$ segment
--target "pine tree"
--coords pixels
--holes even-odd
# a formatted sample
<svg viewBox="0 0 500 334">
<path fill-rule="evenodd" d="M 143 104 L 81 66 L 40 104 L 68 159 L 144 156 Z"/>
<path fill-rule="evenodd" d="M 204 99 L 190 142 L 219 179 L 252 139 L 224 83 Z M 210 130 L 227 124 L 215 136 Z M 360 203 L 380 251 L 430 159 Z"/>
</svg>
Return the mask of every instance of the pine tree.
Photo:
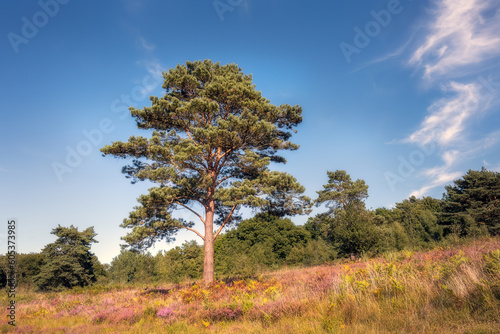
<svg viewBox="0 0 500 334">
<path fill-rule="evenodd" d="M 500 235 L 500 172 L 490 171 L 483 167 L 480 171 L 469 170 L 461 179 L 455 180 L 453 185 L 445 186 L 446 192 L 443 199 L 445 204 L 444 209 L 445 213 L 444 217 L 444 221 L 451 225 L 455 223 L 461 224 L 462 234 L 473 234 L 473 229 L 478 229 L 485 226 L 491 235 Z M 474 227 L 474 224 L 479 224 L 479 227 Z"/>
<path fill-rule="evenodd" d="M 339 209 L 344 210 L 349 210 L 362 211 L 365 207 L 364 201 L 368 196 L 368 187 L 363 180 L 352 181 L 350 175 L 343 170 L 336 170 L 335 172 L 327 171 L 327 174 L 329 179 L 327 184 L 323 186 L 324 190 L 318 191 L 318 197 L 315 202 L 318 205 L 325 203 L 329 210 L 329 214 L 333 216 L 335 215 L 335 211 Z"/>
<path fill-rule="evenodd" d="M 328 183 L 322 187 L 325 189 L 318 191 L 318 197 L 315 201 L 316 205 L 326 204 L 328 211 L 325 213 L 317 215 L 315 219 L 310 220 L 308 224 L 308 229 L 319 224 L 327 240 L 332 243 L 339 253 L 345 255 L 351 255 L 358 254 L 369 251 L 376 246 L 377 241 L 376 228 L 374 224 L 374 214 L 366 210 L 364 201 L 368 196 L 368 187 L 363 180 L 359 179 L 353 182 L 350 176 L 343 170 L 337 170 L 333 172 L 327 171 L 328 179 Z"/>
<path fill-rule="evenodd" d="M 206 60 L 178 65 L 164 74 L 164 87 L 166 94 L 162 97 L 150 97 L 153 106 L 140 109 L 130 108 L 139 129 L 153 129 L 151 138 L 131 136 L 127 142 L 115 142 L 101 149 L 104 154 L 124 158 L 133 158 L 133 163 L 122 170 L 133 181 L 148 180 L 158 185 L 137 199 L 140 203 L 121 226 L 133 229 L 124 239 L 132 249 L 141 250 L 150 247 L 156 240 L 172 241 L 178 229 L 187 229 L 197 234 L 204 241 L 204 282 L 211 282 L 214 278 L 214 242 L 224 227 L 239 220 L 239 209 L 243 207 L 256 208 L 282 216 L 302 213 L 310 200 L 302 194 L 304 189 L 292 175 L 269 170 L 270 162 L 285 163 L 285 159 L 276 153 L 281 150 L 296 150 L 299 146 L 289 141 L 296 126 L 302 122 L 301 107 L 286 105 L 275 106 L 262 96 L 252 83 L 252 75 L 247 75 L 235 64 L 222 65 Z M 176 218 L 171 215 L 178 209 L 187 209 L 204 224 L 204 233 L 196 230 L 194 222 Z"/>
<path fill-rule="evenodd" d="M 44 263 L 41 268 L 39 274 L 33 279 L 40 290 L 57 290 L 63 288 L 71 288 L 77 286 L 81 287 L 92 284 L 96 281 L 96 276 L 94 272 L 94 264 L 97 260 L 94 254 L 90 250 L 91 243 L 98 242 L 93 238 L 97 235 L 94 231 L 94 227 L 90 227 L 81 232 L 72 225 L 68 227 L 57 226 L 51 233 L 59 237 L 56 241 L 45 246 L 42 252 L 44 259 Z"/>
</svg>

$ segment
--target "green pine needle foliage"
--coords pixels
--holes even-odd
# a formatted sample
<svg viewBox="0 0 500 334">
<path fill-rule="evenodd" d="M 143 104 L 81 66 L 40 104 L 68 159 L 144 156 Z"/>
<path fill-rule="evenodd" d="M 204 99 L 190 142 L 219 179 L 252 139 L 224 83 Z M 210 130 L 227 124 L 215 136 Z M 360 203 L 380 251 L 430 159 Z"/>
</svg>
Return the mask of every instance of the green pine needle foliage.
<svg viewBox="0 0 500 334">
<path fill-rule="evenodd" d="M 90 227 L 80 232 L 76 226 L 64 227 L 60 225 L 51 232 L 59 238 L 56 241 L 47 245 L 42 251 L 44 263 L 40 269 L 39 274 L 34 277 L 35 283 L 40 290 L 59 290 L 78 286 L 81 287 L 89 285 L 96 281 L 96 276 L 94 271 L 97 260 L 95 256 L 90 250 L 91 243 L 98 242 L 93 238 L 97 235 L 94 231 L 94 227 Z"/>
</svg>

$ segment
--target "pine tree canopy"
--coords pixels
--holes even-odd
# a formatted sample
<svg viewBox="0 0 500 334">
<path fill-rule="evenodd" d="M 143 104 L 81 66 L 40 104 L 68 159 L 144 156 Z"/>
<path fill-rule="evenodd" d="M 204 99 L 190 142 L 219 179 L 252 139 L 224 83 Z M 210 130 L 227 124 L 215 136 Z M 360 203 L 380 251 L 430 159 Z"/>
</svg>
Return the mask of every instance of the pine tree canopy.
<svg viewBox="0 0 500 334">
<path fill-rule="evenodd" d="M 316 205 L 320 205 L 324 202 L 329 209 L 329 214 L 333 216 L 337 209 L 359 209 L 364 210 L 364 201 L 368 196 L 368 185 L 366 185 L 364 180 L 358 179 L 356 181 L 352 181 L 350 175 L 343 170 L 337 170 L 333 172 L 327 170 L 328 179 L 329 179 L 327 184 L 323 186 L 323 190 L 317 192 L 319 197 L 316 200 Z"/>
<path fill-rule="evenodd" d="M 282 105 L 276 106 L 262 96 L 252 83 L 252 75 L 247 75 L 235 64 L 221 65 L 208 60 L 180 64 L 164 73 L 163 88 L 167 91 L 163 97 L 150 97 L 152 106 L 141 109 L 129 108 L 139 129 L 153 130 L 150 138 L 131 136 L 127 142 L 115 142 L 101 149 L 104 154 L 133 159 L 132 164 L 124 167 L 122 172 L 134 182 L 148 180 L 158 185 L 138 199 L 139 204 L 121 226 L 133 229 L 124 239 L 132 248 L 143 249 L 162 239 L 170 241 L 179 229 L 184 228 L 194 232 L 207 243 L 212 243 L 224 226 L 236 222 L 241 217 L 238 213 L 243 206 L 282 215 L 302 214 L 309 207 L 309 199 L 302 195 L 304 189 L 293 176 L 282 172 L 270 171 L 270 163 L 286 163 L 285 159 L 277 153 L 281 150 L 297 150 L 299 145 L 289 142 L 295 127 L 302 122 L 301 106 Z M 194 222 L 173 217 L 173 212 L 178 209 L 187 209 L 200 219 L 205 226 L 205 235 L 194 229 Z M 213 223 L 219 226 L 217 231 L 213 231 Z"/>
<path fill-rule="evenodd" d="M 75 286 L 85 286 L 91 284 L 96 281 L 96 276 L 94 272 L 94 262 L 97 262 L 97 258 L 90 251 L 91 244 L 98 242 L 93 238 L 97 235 L 94 231 L 94 227 L 90 227 L 80 232 L 77 228 L 72 225 L 68 227 L 59 226 L 50 232 L 58 237 L 56 241 L 47 245 L 42 251 L 44 262 L 39 274 L 35 278 L 35 282 L 40 289 L 45 290 L 65 288 L 71 288 Z"/>
<path fill-rule="evenodd" d="M 453 185 L 445 186 L 446 192 L 444 195 L 445 205 L 445 211 L 450 220 L 464 219 L 464 215 L 470 216 L 475 222 L 487 227 L 489 232 L 493 235 L 500 235 L 500 173 L 488 170 L 483 167 L 481 171 L 469 170 L 461 179 L 455 180 Z"/>
</svg>

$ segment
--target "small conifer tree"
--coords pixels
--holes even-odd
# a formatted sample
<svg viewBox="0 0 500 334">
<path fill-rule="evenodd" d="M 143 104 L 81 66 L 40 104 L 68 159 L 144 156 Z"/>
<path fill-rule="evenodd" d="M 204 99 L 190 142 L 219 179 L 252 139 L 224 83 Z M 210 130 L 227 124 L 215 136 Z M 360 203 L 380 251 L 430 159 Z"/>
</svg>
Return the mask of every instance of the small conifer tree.
<svg viewBox="0 0 500 334">
<path fill-rule="evenodd" d="M 59 226 L 50 233 L 59 237 L 56 241 L 45 246 L 42 252 L 44 259 L 44 263 L 39 273 L 35 278 L 35 282 L 39 289 L 44 290 L 59 290 L 65 288 L 71 288 L 77 286 L 84 286 L 89 285 L 96 281 L 96 276 L 94 272 L 94 264 L 97 260 L 94 254 L 90 252 L 90 247 L 91 243 L 98 242 L 93 238 L 97 235 L 94 231 L 94 227 L 90 227 L 81 232 L 77 228 L 72 225 L 68 227 Z"/>
</svg>

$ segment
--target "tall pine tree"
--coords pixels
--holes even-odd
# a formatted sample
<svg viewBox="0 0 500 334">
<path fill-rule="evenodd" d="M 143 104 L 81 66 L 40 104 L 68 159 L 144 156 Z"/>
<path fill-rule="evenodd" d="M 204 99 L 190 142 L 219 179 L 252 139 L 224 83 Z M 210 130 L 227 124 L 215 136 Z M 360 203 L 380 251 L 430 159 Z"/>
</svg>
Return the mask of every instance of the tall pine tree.
<svg viewBox="0 0 500 334">
<path fill-rule="evenodd" d="M 121 226 L 133 229 L 124 239 L 133 249 L 146 249 L 156 241 L 163 239 L 170 241 L 178 230 L 185 229 L 195 232 L 204 242 L 204 282 L 211 282 L 214 278 L 214 241 L 225 226 L 239 220 L 238 210 L 243 207 L 257 208 L 282 216 L 302 213 L 309 204 L 309 199 L 302 195 L 304 189 L 292 175 L 269 170 L 270 162 L 285 163 L 285 159 L 277 154 L 279 150 L 296 150 L 299 146 L 289 141 L 295 128 L 302 120 L 300 106 L 281 105 L 275 106 L 262 96 L 252 83 L 252 75 L 247 75 L 235 64 L 222 65 L 206 60 L 178 65 L 164 74 L 164 87 L 166 94 L 162 97 L 151 97 L 152 106 L 141 109 L 129 108 L 140 129 L 153 129 L 151 138 L 131 136 L 127 142 L 115 142 L 101 149 L 104 154 L 124 158 L 133 158 L 132 164 L 124 167 L 122 171 L 134 181 L 147 180 L 158 184 L 138 199 L 139 204 Z M 197 231 L 194 222 L 172 217 L 176 209 L 186 209 L 196 216 L 204 225 L 204 231 Z"/>
</svg>

